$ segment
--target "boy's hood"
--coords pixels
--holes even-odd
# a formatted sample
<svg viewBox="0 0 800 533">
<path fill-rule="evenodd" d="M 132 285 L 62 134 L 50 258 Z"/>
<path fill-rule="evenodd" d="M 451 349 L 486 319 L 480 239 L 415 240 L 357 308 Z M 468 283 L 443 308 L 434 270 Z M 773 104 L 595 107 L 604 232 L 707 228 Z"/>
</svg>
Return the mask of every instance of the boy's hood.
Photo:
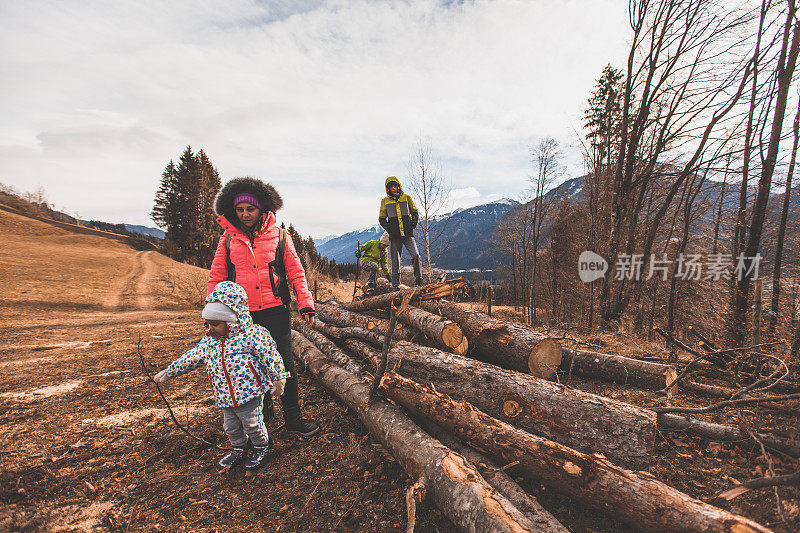
<svg viewBox="0 0 800 533">
<path fill-rule="evenodd" d="M 249 312 L 247 295 L 243 287 L 231 281 L 222 281 L 216 285 L 214 289 L 205 299 L 205 303 L 216 302 L 222 303 L 234 311 L 238 318 L 238 323 L 229 325 L 229 333 L 233 334 L 243 329 L 247 329 L 253 326 L 253 322 Z"/>
<path fill-rule="evenodd" d="M 398 178 L 394 176 L 389 176 L 385 181 L 385 188 L 388 195 L 389 193 L 388 189 L 390 183 L 396 183 L 400 188 L 400 194 L 403 194 L 402 187 L 402 186 L 399 179 Z"/>
</svg>

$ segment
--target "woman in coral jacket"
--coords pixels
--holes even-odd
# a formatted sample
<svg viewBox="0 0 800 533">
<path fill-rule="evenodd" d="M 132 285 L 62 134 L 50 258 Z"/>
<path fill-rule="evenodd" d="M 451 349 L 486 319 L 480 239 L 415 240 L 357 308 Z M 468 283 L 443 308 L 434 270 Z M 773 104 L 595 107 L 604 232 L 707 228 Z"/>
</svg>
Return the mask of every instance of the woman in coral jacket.
<svg viewBox="0 0 800 533">
<path fill-rule="evenodd" d="M 216 197 L 215 208 L 218 223 L 226 230 L 220 239 L 211 268 L 208 285 L 208 294 L 212 292 L 217 283 L 230 278 L 244 288 L 247 293 L 250 313 L 254 322 L 267 328 L 276 343 L 286 369 L 292 375 L 287 380 L 281 400 L 286 428 L 289 433 L 310 436 L 318 432 L 320 427 L 302 416 L 299 404 L 298 382 L 292 350 L 290 333 L 291 321 L 287 293 L 281 300 L 281 278 L 278 268 L 281 262 L 285 269 L 285 280 L 294 293 L 302 318 L 310 324 L 314 319 L 314 303 L 305 278 L 305 273 L 290 236 L 286 235 L 283 259 L 275 257 L 280 237 L 280 229 L 276 224 L 275 212 L 283 205 L 282 199 L 273 186 L 251 177 L 235 178 L 225 184 Z M 264 395 L 264 413 L 267 418 L 272 411 L 270 395 Z"/>
</svg>

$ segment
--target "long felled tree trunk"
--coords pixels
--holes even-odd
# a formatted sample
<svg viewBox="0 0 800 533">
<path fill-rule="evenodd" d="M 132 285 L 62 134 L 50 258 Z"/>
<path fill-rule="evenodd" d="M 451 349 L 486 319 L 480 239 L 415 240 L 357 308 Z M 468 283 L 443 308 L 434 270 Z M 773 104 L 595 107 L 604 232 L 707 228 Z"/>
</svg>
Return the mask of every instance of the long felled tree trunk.
<svg viewBox="0 0 800 533">
<path fill-rule="evenodd" d="M 427 492 L 443 512 L 461 531 L 513 532 L 544 531 L 529 520 L 502 495 L 495 491 L 465 458 L 449 449 L 423 431 L 399 408 L 379 398 L 369 400 L 369 385 L 356 376 L 329 361 L 312 343 L 297 332 L 292 332 L 292 346 L 296 356 L 324 386 L 331 390 L 355 412 L 370 431 L 393 455 L 413 480 L 421 480 Z"/>
<path fill-rule="evenodd" d="M 656 415 L 653 411 L 567 387 L 527 375 L 478 362 L 464 357 L 406 343 L 399 343 L 388 354 L 389 367 L 405 377 L 423 384 L 430 384 L 439 392 L 467 401 L 488 414 L 526 431 L 549 438 L 587 453 L 601 453 L 617 464 L 634 469 L 646 469 L 649 465 L 656 428 Z M 349 351 L 376 364 L 379 360 L 380 352 L 357 339 L 346 339 L 342 343 Z"/>
<path fill-rule="evenodd" d="M 531 374 L 538 377 L 548 378 L 552 376 L 561 362 L 562 350 L 558 341 L 539 332 L 508 322 L 495 319 L 483 313 L 466 310 L 454 302 L 440 300 L 420 302 L 420 306 L 427 311 L 441 315 L 457 323 L 462 329 L 470 344 L 471 352 L 476 354 L 480 359 L 508 368 Z"/>
<path fill-rule="evenodd" d="M 588 393 L 514 371 L 507 370 L 427 347 L 400 342 L 389 353 L 389 366 L 404 376 L 420 383 L 433 385 L 436 391 L 458 399 L 466 400 L 485 413 L 532 433 L 543 436 L 588 453 L 601 453 L 617 464 L 640 471 L 648 468 L 656 430 L 656 417 L 654 412 L 611 399 Z"/>
<path fill-rule="evenodd" d="M 741 429 L 674 414 L 657 415 L 654 411 L 528 376 L 511 372 L 512 378 L 502 374 L 507 371 L 488 365 L 472 364 L 470 360 L 455 355 L 441 353 L 438 362 L 404 353 L 402 361 L 390 352 L 390 359 L 397 372 L 421 383 L 432 384 L 436 389 L 458 398 L 468 400 L 485 412 L 522 429 L 569 445 L 581 451 L 603 453 L 620 465 L 631 468 L 642 468 L 646 463 L 651 421 L 657 420 L 657 428 L 662 431 L 676 431 L 716 441 L 725 441 L 747 446 L 758 445 L 752 436 Z M 800 442 L 770 434 L 758 433 L 757 438 L 768 447 L 795 458 L 800 457 Z M 341 341 L 349 351 L 377 364 L 381 353 L 357 338 L 345 338 Z M 481 394 L 484 381 L 490 382 L 487 388 L 498 390 L 510 400 L 492 401 Z M 474 373 L 477 386 L 470 388 L 461 383 L 451 387 L 448 382 L 458 383 L 458 378 Z M 596 440 L 593 436 L 598 432 L 606 432 L 604 439 Z M 441 374 L 451 377 L 441 380 L 437 377 Z"/>
<path fill-rule="evenodd" d="M 487 482 L 508 498 L 524 515 L 540 528 L 551 533 L 569 533 L 569 530 L 565 527 L 532 496 L 527 493 L 507 474 L 483 454 L 463 444 L 447 431 L 427 420 L 420 419 L 421 426 L 430 434 L 449 448 L 462 455 L 473 464 L 488 471 L 485 475 Z"/>
<path fill-rule="evenodd" d="M 659 391 L 672 387 L 677 376 L 677 372 L 674 366 L 583 350 L 564 349 L 561 368 L 566 371 L 571 371 L 585 376 L 651 390 Z"/>
<path fill-rule="evenodd" d="M 327 323 L 342 327 L 356 326 L 371 330 L 373 329 L 382 335 L 387 335 L 388 329 L 389 319 L 378 318 L 344 310 L 340 308 L 325 304 L 319 303 L 315 303 L 315 309 L 317 317 Z M 392 338 L 396 340 L 406 340 L 411 341 L 414 337 L 414 333 L 408 330 L 408 328 L 398 323 L 395 327 Z"/>
<path fill-rule="evenodd" d="M 569 495 L 582 504 L 597 508 L 625 522 L 637 530 L 665 532 L 769 532 L 766 528 L 748 519 L 704 503 L 660 482 L 647 473 L 621 469 L 599 456 L 585 454 L 538 436 L 530 434 L 482 413 L 466 402 L 454 400 L 392 372 L 387 372 L 381 380 L 381 389 L 388 397 L 404 406 L 417 416 L 428 418 L 466 441 L 469 445 L 480 449 L 501 463 L 519 462 L 518 468 L 552 488 Z"/>
<path fill-rule="evenodd" d="M 471 284 L 460 278 L 454 279 L 424 286 L 400 290 L 367 298 L 360 300 L 343 304 L 342 308 L 349 311 L 353 311 L 357 312 L 372 309 L 385 309 L 394 301 L 406 296 L 410 297 L 412 302 L 420 300 L 442 298 L 459 294 L 464 294 L 469 288 Z"/>
<path fill-rule="evenodd" d="M 468 346 L 468 342 L 465 337 L 461 328 L 454 322 L 437 315 L 409 305 L 402 313 L 398 313 L 398 319 L 402 322 L 425 334 L 426 337 L 441 348 L 456 353 L 463 354 L 467 352 Z"/>
</svg>

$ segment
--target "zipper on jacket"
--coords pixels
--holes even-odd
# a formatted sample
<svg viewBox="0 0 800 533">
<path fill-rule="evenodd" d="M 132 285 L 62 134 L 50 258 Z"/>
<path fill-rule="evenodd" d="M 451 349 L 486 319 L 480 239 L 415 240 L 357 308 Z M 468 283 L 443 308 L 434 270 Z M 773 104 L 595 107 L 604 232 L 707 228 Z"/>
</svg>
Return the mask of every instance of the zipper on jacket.
<svg viewBox="0 0 800 533">
<path fill-rule="evenodd" d="M 224 374 L 227 382 L 229 392 L 233 403 L 233 407 L 238 407 L 238 404 L 235 398 L 235 394 L 229 374 L 227 368 L 225 356 L 225 338 L 223 338 L 221 342 L 221 361 L 223 369 Z"/>
<path fill-rule="evenodd" d="M 253 374 L 258 386 L 261 387 L 262 385 L 262 381 L 259 376 L 251 360 L 247 360 L 249 361 L 247 363 L 250 369 Z"/>
<path fill-rule="evenodd" d="M 251 253 L 253 259 L 256 266 L 257 287 L 260 287 L 261 283 L 260 275 L 257 267 L 257 263 L 256 256 L 249 238 L 241 239 L 244 242 Z M 261 289 L 258 289 L 257 292 L 260 304 L 259 308 L 262 309 L 263 307 L 263 299 Z"/>
<path fill-rule="evenodd" d="M 268 274 L 273 298 L 279 302 L 279 305 L 284 305 L 280 297 L 277 293 L 277 288 L 275 283 L 271 266 L 268 265 Z M 255 253 L 252 247 L 252 243 L 246 238 L 241 240 L 245 243 L 249 250 L 257 267 L 257 262 Z M 257 292 L 260 305 L 257 309 L 262 310 L 267 309 L 264 304 L 262 289 L 258 289 Z M 261 286 L 262 282 L 258 268 L 256 268 L 256 273 L 259 287 Z M 297 293 L 296 289 L 292 286 L 292 289 Z M 280 229 L 279 231 L 278 239 L 280 239 Z M 276 251 L 277 249 L 277 243 L 276 245 Z M 288 276 L 287 281 L 288 283 Z"/>
<path fill-rule="evenodd" d="M 398 220 L 400 236 L 405 237 L 404 227 L 402 217 L 402 212 L 399 204 L 399 200 L 402 196 L 402 192 L 401 194 L 395 202 L 395 206 Z"/>
</svg>

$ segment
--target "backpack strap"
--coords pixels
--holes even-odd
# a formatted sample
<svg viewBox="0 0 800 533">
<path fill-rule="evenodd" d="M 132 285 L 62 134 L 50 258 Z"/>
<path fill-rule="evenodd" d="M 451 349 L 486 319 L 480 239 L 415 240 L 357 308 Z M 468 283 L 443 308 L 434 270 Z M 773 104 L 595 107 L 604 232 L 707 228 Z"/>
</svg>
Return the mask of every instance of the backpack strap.
<svg viewBox="0 0 800 533">
<path fill-rule="evenodd" d="M 236 274 L 235 267 L 231 260 L 230 255 L 231 239 L 231 235 L 226 232 L 224 236 L 224 244 L 226 251 L 227 280 L 235 282 L 236 278 Z"/>
<path fill-rule="evenodd" d="M 283 228 L 279 228 L 279 239 L 275 253 L 275 258 L 268 264 L 269 270 L 271 287 L 274 295 L 278 296 L 281 300 L 284 306 L 288 309 L 291 303 L 291 293 L 289 287 L 288 279 L 284 261 L 284 257 L 286 246 L 287 230 Z M 273 281 L 275 277 L 279 278 L 277 284 Z"/>
</svg>

